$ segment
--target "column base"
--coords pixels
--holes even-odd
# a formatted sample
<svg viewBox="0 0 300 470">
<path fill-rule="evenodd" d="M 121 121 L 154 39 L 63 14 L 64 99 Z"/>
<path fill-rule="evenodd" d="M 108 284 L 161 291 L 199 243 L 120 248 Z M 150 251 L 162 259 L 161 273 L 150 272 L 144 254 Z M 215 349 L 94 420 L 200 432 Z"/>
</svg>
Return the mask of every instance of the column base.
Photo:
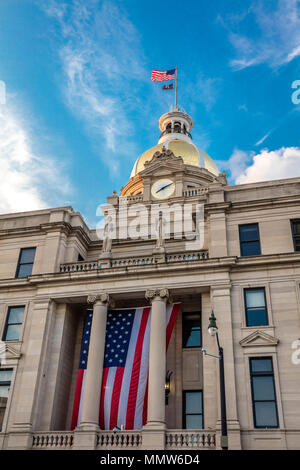
<svg viewBox="0 0 300 470">
<path fill-rule="evenodd" d="M 93 424 L 89 423 L 83 423 L 74 430 L 74 435 L 73 450 L 95 450 L 97 446 L 98 433 L 100 429 L 98 425 Z"/>
<path fill-rule="evenodd" d="M 157 422 L 151 422 L 146 424 L 143 428 L 142 433 L 142 450 L 165 450 L 165 432 L 166 428 L 165 423 Z"/>
<path fill-rule="evenodd" d="M 6 449 L 11 450 L 27 450 L 32 448 L 33 438 L 31 425 L 20 426 L 15 424 L 8 436 Z"/>
</svg>

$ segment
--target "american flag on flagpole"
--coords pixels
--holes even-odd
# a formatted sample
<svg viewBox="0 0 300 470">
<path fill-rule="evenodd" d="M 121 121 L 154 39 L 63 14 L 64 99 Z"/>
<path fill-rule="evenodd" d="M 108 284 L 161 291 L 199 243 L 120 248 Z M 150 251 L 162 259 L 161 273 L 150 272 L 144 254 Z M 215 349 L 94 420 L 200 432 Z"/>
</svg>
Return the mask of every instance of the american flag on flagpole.
<svg viewBox="0 0 300 470">
<path fill-rule="evenodd" d="M 101 429 L 111 430 L 116 426 L 128 430 L 139 429 L 147 422 L 147 402 L 150 331 L 151 307 L 144 308 L 112 310 L 108 312 L 107 322 L 105 352 L 99 415 L 99 424 Z M 83 334 L 81 351 L 73 409 L 71 430 L 80 424 L 89 345 L 89 339 L 92 321 L 92 312 L 88 311 L 85 321 Z M 166 345 L 168 346 L 179 309 L 180 304 L 167 305 L 166 318 Z"/>
<path fill-rule="evenodd" d="M 173 80 L 175 79 L 175 69 L 176 71 L 175 67 L 174 69 L 164 71 L 152 70 L 151 79 L 152 81 L 156 81 L 160 82 L 164 81 Z"/>
</svg>

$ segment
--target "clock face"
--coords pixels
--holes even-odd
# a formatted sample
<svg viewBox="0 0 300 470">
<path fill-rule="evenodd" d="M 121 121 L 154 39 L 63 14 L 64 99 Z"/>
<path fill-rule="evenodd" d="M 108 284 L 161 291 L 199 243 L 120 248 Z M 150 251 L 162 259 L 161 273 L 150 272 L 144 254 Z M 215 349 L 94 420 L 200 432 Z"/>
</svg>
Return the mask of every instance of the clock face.
<svg viewBox="0 0 300 470">
<path fill-rule="evenodd" d="M 160 179 L 155 182 L 152 186 L 151 190 L 152 196 L 158 199 L 165 199 L 169 197 L 174 193 L 175 189 L 175 182 L 170 179 Z"/>
</svg>

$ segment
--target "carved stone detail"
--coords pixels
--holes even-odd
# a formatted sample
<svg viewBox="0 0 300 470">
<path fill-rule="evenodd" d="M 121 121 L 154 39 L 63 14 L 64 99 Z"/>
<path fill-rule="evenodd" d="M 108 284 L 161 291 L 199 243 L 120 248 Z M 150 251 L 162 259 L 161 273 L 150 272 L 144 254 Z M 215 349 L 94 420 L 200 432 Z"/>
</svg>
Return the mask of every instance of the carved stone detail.
<svg viewBox="0 0 300 470">
<path fill-rule="evenodd" d="M 159 297 L 161 301 L 162 300 L 166 302 L 168 301 L 170 297 L 169 290 L 166 288 L 158 289 L 160 288 L 156 288 L 152 289 L 147 289 L 145 295 L 146 299 L 150 300 L 151 303 L 155 298 Z"/>
<path fill-rule="evenodd" d="M 151 160 L 150 161 L 146 161 L 144 165 L 146 167 L 150 164 L 152 164 L 158 161 L 168 161 L 170 160 L 179 161 L 183 163 L 183 160 L 181 156 L 177 157 L 171 150 L 163 148 L 161 152 L 159 151 L 155 152 L 153 155 Z"/>
<path fill-rule="evenodd" d="M 106 292 L 101 292 L 103 293 L 96 294 L 92 294 L 88 295 L 87 302 L 90 304 L 94 304 L 97 302 L 99 302 L 103 304 L 108 304 L 110 300 L 109 294 Z"/>
</svg>

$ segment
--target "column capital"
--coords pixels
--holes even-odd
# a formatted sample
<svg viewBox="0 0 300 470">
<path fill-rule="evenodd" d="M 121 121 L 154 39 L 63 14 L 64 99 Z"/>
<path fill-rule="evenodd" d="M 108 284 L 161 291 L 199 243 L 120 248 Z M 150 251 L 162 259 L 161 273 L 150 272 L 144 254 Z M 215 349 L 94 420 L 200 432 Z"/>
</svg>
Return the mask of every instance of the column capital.
<svg viewBox="0 0 300 470">
<path fill-rule="evenodd" d="M 155 300 L 159 300 L 167 302 L 168 301 L 170 297 L 169 290 L 166 288 L 161 289 L 159 288 L 156 288 L 152 289 L 147 289 L 145 295 L 146 299 L 150 300 L 150 302 L 153 302 Z"/>
<path fill-rule="evenodd" d="M 100 292 L 102 293 L 94 294 L 89 294 L 87 300 L 88 303 L 90 304 L 94 304 L 99 303 L 103 305 L 108 305 L 110 301 L 110 297 L 108 293 L 106 292 Z"/>
</svg>

